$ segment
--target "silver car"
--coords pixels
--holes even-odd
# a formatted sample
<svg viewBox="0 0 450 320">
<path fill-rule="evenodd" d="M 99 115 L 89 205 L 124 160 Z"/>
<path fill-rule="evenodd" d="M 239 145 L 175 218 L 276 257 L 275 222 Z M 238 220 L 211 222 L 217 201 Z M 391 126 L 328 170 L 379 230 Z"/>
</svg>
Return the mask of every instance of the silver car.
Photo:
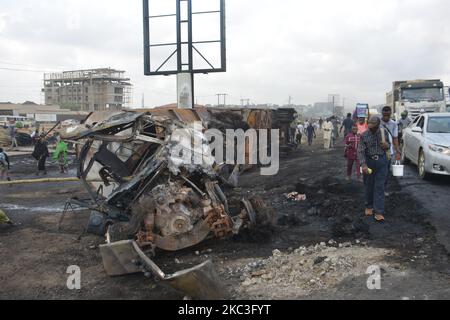
<svg viewBox="0 0 450 320">
<path fill-rule="evenodd" d="M 442 175 L 450 175 L 450 113 L 431 113 L 429 114 L 423 114 L 417 117 L 411 125 L 407 129 L 403 130 L 403 142 L 402 159 L 405 164 L 411 162 L 417 165 L 419 170 L 419 174 L 422 179 L 427 179 L 431 174 Z"/>
</svg>

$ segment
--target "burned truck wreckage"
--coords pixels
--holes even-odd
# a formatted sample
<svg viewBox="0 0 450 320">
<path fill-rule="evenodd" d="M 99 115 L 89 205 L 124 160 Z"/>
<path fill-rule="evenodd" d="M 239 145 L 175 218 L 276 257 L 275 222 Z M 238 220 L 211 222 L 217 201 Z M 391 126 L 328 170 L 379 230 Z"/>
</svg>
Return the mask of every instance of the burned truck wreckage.
<svg viewBox="0 0 450 320">
<path fill-rule="evenodd" d="M 271 226 L 274 222 L 274 212 L 259 198 L 239 199 L 239 203 L 230 203 L 225 191 L 236 186 L 238 175 L 250 166 L 217 163 L 209 148 L 209 140 L 204 133 L 206 129 L 214 128 L 224 133 L 226 129 L 272 128 L 272 111 L 258 110 L 250 111 L 237 110 L 221 111 L 204 109 L 188 110 L 170 109 L 157 109 L 148 111 L 105 113 L 93 113 L 81 125 L 68 128 L 61 138 L 76 143 L 79 164 L 78 176 L 89 194 L 90 199 L 71 199 L 69 204 L 85 207 L 92 211 L 87 232 L 106 237 L 106 244 L 99 247 L 107 275 L 114 276 L 143 272 L 169 284 L 192 298 L 205 299 L 220 299 L 225 297 L 211 262 L 168 276 L 151 260 L 159 251 L 174 252 L 195 246 L 208 239 L 225 239 L 237 234 Z M 187 133 L 201 142 L 203 153 L 200 158 L 204 160 L 191 163 L 183 162 L 178 156 L 181 150 L 189 149 L 191 144 L 178 138 L 179 132 Z M 192 122 L 203 124 L 200 130 L 193 129 Z M 246 153 L 253 147 L 246 145 Z M 197 150 L 191 150 L 195 158 Z"/>
</svg>

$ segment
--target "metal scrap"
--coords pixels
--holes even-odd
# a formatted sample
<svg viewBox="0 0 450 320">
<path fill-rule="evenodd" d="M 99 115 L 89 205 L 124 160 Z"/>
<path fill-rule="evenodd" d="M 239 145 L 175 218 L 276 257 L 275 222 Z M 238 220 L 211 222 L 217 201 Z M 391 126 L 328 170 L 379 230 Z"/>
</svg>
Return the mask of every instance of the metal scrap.
<svg viewBox="0 0 450 320">
<path fill-rule="evenodd" d="M 91 114 L 84 123 L 67 129 L 62 135 L 63 139 L 74 141 L 82 145 L 78 151 L 79 164 L 78 176 L 88 191 L 91 198 L 83 204 L 93 212 L 88 230 L 94 233 L 106 235 L 107 243 L 101 250 L 106 270 L 111 276 L 138 272 L 129 259 L 137 253 L 143 263 L 149 265 L 149 255 L 154 256 L 157 250 L 176 251 L 192 247 L 210 238 L 223 239 L 238 233 L 242 230 L 256 227 L 258 209 L 253 209 L 251 201 L 243 200 L 241 210 L 236 213 L 230 212 L 228 200 L 222 189 L 223 182 L 230 178 L 221 175 L 221 166 L 214 163 L 214 159 L 203 158 L 203 163 L 198 164 L 182 162 L 173 152 L 175 148 L 190 148 L 185 143 L 174 138 L 174 134 L 178 129 L 187 130 L 201 140 L 205 147 L 201 150 L 207 150 L 208 142 L 201 131 L 196 131 L 179 119 L 164 115 L 153 114 L 149 112 L 119 112 L 114 114 L 98 113 Z M 201 266 L 192 270 L 178 273 L 192 280 L 192 272 L 199 276 L 199 270 L 205 269 Z M 167 279 L 157 272 L 160 276 L 179 288 L 183 281 L 178 281 L 176 275 Z M 184 292 L 192 292 L 192 281 L 186 281 Z M 232 167 L 232 180 L 235 180 L 240 168 Z M 123 241 L 132 241 L 134 245 L 123 245 Z M 208 283 L 207 288 L 216 287 Z M 80 201 L 76 200 L 78 206 Z"/>
</svg>

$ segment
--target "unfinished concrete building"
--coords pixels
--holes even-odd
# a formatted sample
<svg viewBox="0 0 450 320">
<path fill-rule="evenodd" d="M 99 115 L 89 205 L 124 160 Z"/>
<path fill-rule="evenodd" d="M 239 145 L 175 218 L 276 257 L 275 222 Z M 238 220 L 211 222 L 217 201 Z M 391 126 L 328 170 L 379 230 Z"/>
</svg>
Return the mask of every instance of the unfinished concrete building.
<svg viewBox="0 0 450 320">
<path fill-rule="evenodd" d="M 129 78 L 124 77 L 126 72 L 108 68 L 96 69 L 72 71 L 68 71 L 60 73 L 50 73 L 44 75 L 44 83 L 45 105 L 59 105 L 63 108 L 85 111 L 92 111 L 119 110 L 129 107 L 131 103 L 131 92 L 132 86 Z"/>
</svg>

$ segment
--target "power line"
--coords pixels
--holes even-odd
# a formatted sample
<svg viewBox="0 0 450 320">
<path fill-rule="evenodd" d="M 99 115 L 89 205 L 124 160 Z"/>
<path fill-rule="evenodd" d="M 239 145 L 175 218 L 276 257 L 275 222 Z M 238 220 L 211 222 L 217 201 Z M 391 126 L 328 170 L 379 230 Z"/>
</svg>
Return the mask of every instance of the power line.
<svg viewBox="0 0 450 320">
<path fill-rule="evenodd" d="M 36 67 L 41 68 L 39 67 L 44 67 L 44 65 L 32 64 L 28 64 L 16 63 L 5 61 L 0 61 L 0 64 L 3 64 L 15 66 L 34 67 L 32 68 Z M 65 69 L 76 69 L 76 68 L 69 66 L 53 66 L 50 68 Z M 48 65 L 45 65 L 45 67 L 48 67 Z"/>
<path fill-rule="evenodd" d="M 0 67 L 0 70 L 12 71 L 19 72 L 27 72 L 44 73 L 49 73 L 53 71 L 43 70 L 34 70 L 26 69 L 10 68 Z"/>
</svg>

